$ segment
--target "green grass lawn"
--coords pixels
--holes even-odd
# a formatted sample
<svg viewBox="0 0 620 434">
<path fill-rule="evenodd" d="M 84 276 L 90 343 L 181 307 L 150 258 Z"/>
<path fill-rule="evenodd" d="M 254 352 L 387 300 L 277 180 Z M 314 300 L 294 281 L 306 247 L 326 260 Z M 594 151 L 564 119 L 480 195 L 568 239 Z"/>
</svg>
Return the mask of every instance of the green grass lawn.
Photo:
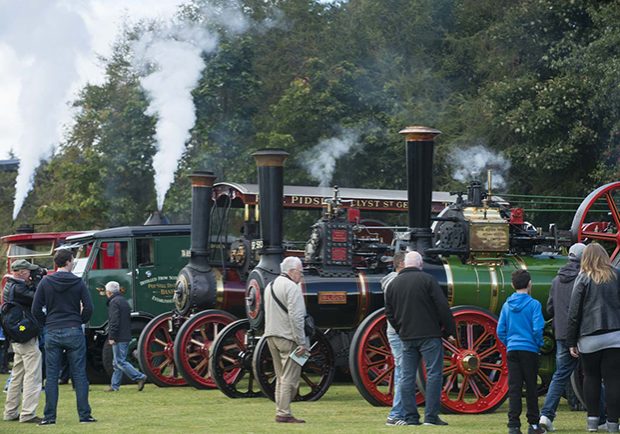
<svg viewBox="0 0 620 434">
<path fill-rule="evenodd" d="M 148 383 L 143 392 L 137 392 L 135 385 L 123 385 L 119 393 L 104 393 L 105 385 L 90 385 L 90 403 L 98 423 L 86 425 L 79 424 L 75 403 L 75 395 L 70 385 L 61 386 L 56 426 L 40 427 L 14 422 L 0 421 L 0 432 L 14 433 L 50 431 L 60 433 L 104 432 L 109 433 L 276 433 L 303 432 L 330 433 L 373 433 L 403 431 L 433 433 L 506 433 L 507 403 L 493 414 L 475 415 L 446 415 L 441 417 L 450 423 L 449 427 L 414 426 L 408 427 L 388 427 L 384 425 L 389 409 L 370 406 L 359 394 L 354 386 L 349 384 L 334 384 L 324 397 L 316 403 L 293 403 L 294 414 L 308 422 L 303 425 L 276 424 L 274 420 L 275 404 L 265 398 L 232 400 L 217 390 L 197 390 L 189 387 L 173 388 L 160 388 Z M 585 412 L 571 412 L 563 399 L 556 421 L 556 427 L 559 433 L 580 433 L 585 431 Z M 45 399 L 43 393 L 37 414 L 42 417 Z M 6 381 L 6 375 L 0 375 L 1 385 Z"/>
</svg>

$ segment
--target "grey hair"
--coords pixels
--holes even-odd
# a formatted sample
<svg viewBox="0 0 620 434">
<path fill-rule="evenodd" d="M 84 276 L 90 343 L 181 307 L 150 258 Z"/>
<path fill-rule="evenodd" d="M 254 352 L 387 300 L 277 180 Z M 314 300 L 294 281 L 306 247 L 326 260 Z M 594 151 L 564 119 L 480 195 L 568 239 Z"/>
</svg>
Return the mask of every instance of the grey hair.
<svg viewBox="0 0 620 434">
<path fill-rule="evenodd" d="M 114 281 L 109 281 L 105 286 L 105 290 L 108 291 L 112 293 L 118 293 L 120 290 L 120 286 L 118 282 Z"/>
<path fill-rule="evenodd" d="M 405 257 L 405 267 L 413 267 L 418 269 L 422 269 L 423 267 L 423 260 L 421 255 L 416 251 L 412 251 L 407 253 Z"/>
<path fill-rule="evenodd" d="M 298 257 L 292 256 L 291 256 L 284 258 L 284 259 L 280 265 L 280 269 L 282 273 L 288 273 L 289 271 L 303 266 L 301 261 Z"/>
</svg>

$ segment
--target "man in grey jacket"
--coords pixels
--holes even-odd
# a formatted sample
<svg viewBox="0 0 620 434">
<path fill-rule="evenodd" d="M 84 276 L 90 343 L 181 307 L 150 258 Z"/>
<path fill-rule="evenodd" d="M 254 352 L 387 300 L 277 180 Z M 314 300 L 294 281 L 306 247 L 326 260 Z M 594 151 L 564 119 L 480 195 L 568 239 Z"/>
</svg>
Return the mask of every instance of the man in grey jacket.
<svg viewBox="0 0 620 434">
<path fill-rule="evenodd" d="M 281 423 L 304 423 L 305 421 L 294 417 L 290 408 L 290 404 L 296 395 L 300 378 L 302 367 L 289 356 L 295 351 L 299 357 L 308 352 L 309 344 L 304 331 L 304 318 L 306 314 L 306 310 L 301 288 L 299 284 L 303 277 L 303 267 L 300 259 L 296 257 L 286 257 L 280 265 L 281 273 L 273 282 L 267 285 L 264 296 L 265 320 L 265 333 L 269 349 L 272 356 L 276 378 L 275 398 L 276 406 L 276 414 L 275 421 Z"/>
</svg>

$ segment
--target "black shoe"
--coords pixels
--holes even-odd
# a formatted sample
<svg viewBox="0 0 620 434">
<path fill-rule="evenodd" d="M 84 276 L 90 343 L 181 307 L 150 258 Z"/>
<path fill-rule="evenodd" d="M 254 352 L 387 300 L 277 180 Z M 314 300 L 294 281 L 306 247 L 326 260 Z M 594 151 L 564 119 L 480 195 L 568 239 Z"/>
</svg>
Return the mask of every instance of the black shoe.
<svg viewBox="0 0 620 434">
<path fill-rule="evenodd" d="M 528 434 L 543 434 L 546 432 L 544 428 L 537 424 L 530 424 L 528 428 Z"/>
<path fill-rule="evenodd" d="M 448 423 L 444 421 L 439 418 L 435 419 L 437 420 L 429 421 L 425 421 L 424 424 L 426 426 L 445 426 L 449 425 Z"/>
<path fill-rule="evenodd" d="M 142 391 L 144 388 L 146 381 L 146 376 L 144 379 L 138 380 L 137 385 L 137 387 L 138 391 Z"/>
<path fill-rule="evenodd" d="M 92 423 L 97 422 L 97 420 L 91 416 L 87 417 L 89 418 L 82 419 L 81 418 L 80 423 Z"/>
<path fill-rule="evenodd" d="M 522 432 L 519 427 L 509 427 L 508 434 L 522 434 Z"/>
<path fill-rule="evenodd" d="M 408 420 L 406 423 L 406 425 L 422 425 L 422 423 L 418 420 Z"/>
<path fill-rule="evenodd" d="M 37 424 L 40 426 L 52 425 L 56 424 L 56 422 L 55 420 L 47 419 L 43 419 Z"/>
</svg>

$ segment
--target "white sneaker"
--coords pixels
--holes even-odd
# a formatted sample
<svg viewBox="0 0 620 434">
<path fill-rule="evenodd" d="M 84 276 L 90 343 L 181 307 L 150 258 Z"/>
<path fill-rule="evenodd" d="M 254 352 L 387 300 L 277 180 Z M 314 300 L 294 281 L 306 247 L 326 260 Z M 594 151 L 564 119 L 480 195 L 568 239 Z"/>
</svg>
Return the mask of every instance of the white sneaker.
<svg viewBox="0 0 620 434">
<path fill-rule="evenodd" d="M 555 429 L 551 420 L 547 417 L 543 415 L 542 414 L 539 421 L 539 425 L 543 427 L 546 431 L 551 432 L 555 431 Z"/>
</svg>

